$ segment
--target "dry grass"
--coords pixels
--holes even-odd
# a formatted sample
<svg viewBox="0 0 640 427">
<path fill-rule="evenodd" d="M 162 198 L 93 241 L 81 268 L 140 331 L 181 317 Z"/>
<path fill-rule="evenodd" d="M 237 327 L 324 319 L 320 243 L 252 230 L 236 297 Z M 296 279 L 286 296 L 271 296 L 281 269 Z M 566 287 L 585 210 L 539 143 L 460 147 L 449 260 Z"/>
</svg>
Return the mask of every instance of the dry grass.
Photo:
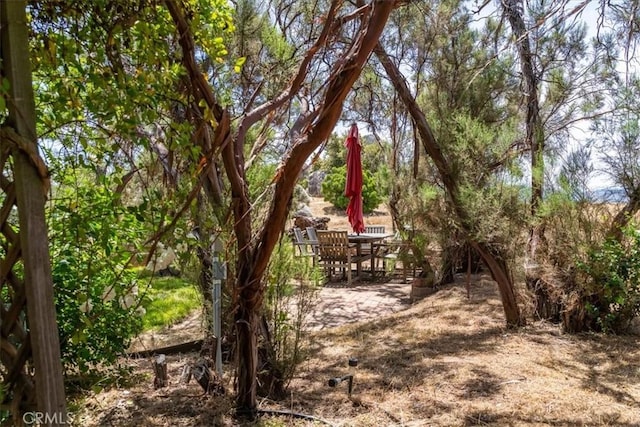
<svg viewBox="0 0 640 427">
<path fill-rule="evenodd" d="M 311 349 L 309 357 L 290 386 L 290 398 L 283 402 L 261 401 L 261 408 L 285 409 L 316 416 L 338 426 L 640 426 L 640 340 L 639 336 L 565 335 L 554 325 L 538 322 L 514 331 L 505 328 L 502 308 L 495 284 L 484 274 L 472 278 L 471 298 L 467 299 L 463 280 L 439 291 L 407 309 L 372 320 L 310 333 Z M 76 411 L 77 426 L 233 426 L 231 398 L 204 397 L 193 380 L 188 386 L 176 384 L 182 366 L 195 356 L 169 357 L 171 385 L 159 391 L 152 390 L 152 369 L 150 360 L 126 361 L 137 373 L 132 384 L 98 393 L 84 399 Z M 348 397 L 346 383 L 330 389 L 327 384 L 329 378 L 349 374 L 347 359 L 358 358 L 352 398 Z M 282 417 L 265 417 L 257 426 L 308 426 L 321 424 Z M 332 218 L 330 228 L 341 228 L 341 218 Z M 382 214 L 374 224 L 390 225 Z M 225 377 L 228 389 L 232 389 L 234 380 Z"/>
<path fill-rule="evenodd" d="M 321 198 L 312 197 L 308 207 L 316 217 L 329 217 L 330 219 L 328 227 L 333 230 L 345 230 L 352 231 L 345 212 L 336 210 L 330 203 L 326 202 Z M 392 231 L 392 221 L 387 209 L 386 210 L 382 204 L 380 207 L 370 214 L 364 215 L 364 222 L 366 226 L 382 225 L 385 226 L 387 231 Z"/>
<path fill-rule="evenodd" d="M 408 309 L 370 322 L 354 324 L 312 334 L 312 354 L 290 387 L 290 398 L 285 402 L 262 402 L 261 406 L 292 410 L 321 417 L 335 425 L 354 426 L 466 426 L 479 425 L 512 426 L 640 426 L 640 397 L 639 340 L 637 336 L 565 335 L 554 325 L 536 323 L 518 330 L 505 330 L 501 304 L 492 282 L 475 276 L 469 300 L 462 284 L 447 287 Z M 128 387 L 102 392 L 84 401 L 82 425 L 109 425 L 120 426 L 233 425 L 229 399 L 202 397 L 198 385 L 179 386 L 175 380 L 167 390 L 152 391 L 150 361 L 130 361 L 138 374 L 137 383 Z M 348 357 L 358 357 L 352 400 L 348 397 L 345 383 L 334 389 L 327 387 L 328 378 L 349 374 Z M 172 357 L 170 377 L 176 379 L 187 359 Z M 310 423 L 271 419 L 266 425 L 314 425 Z"/>
<path fill-rule="evenodd" d="M 640 426 L 640 371 L 638 367 L 638 336 L 610 337 L 594 335 L 572 336 L 561 334 L 556 326 L 540 323 L 515 331 L 505 330 L 501 305 L 493 284 L 483 279 L 472 286 L 472 298 L 468 301 L 463 285 L 451 285 L 408 310 L 369 323 L 343 327 L 316 336 L 314 356 L 294 385 L 292 395 L 301 397 L 296 403 L 303 409 L 349 426 L 404 425 L 463 426 L 481 425 L 535 426 L 540 425 L 586 425 Z M 345 373 L 347 357 L 359 357 L 360 363 L 356 376 L 355 398 L 361 403 L 357 407 L 348 399 L 345 390 L 329 390 L 321 379 Z"/>
</svg>

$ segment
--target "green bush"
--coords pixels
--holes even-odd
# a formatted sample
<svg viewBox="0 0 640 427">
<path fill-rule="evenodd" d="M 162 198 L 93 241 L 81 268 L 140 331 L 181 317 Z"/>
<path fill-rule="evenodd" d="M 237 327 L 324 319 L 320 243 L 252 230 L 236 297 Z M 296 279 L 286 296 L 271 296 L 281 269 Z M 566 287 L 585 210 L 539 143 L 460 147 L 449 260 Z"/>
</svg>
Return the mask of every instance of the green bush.
<svg viewBox="0 0 640 427">
<path fill-rule="evenodd" d="M 610 238 L 601 246 L 589 251 L 586 262 L 578 264 L 579 269 L 586 274 L 588 279 L 586 311 L 594 327 L 605 332 L 617 332 L 625 330 L 633 319 L 640 314 L 640 231 L 636 230 L 636 225 L 630 225 L 624 229 L 624 236 L 622 243 Z"/>
<path fill-rule="evenodd" d="M 322 192 L 325 201 L 333 204 L 336 208 L 344 210 L 348 207 L 349 200 L 344 194 L 346 179 L 346 165 L 339 167 L 334 167 L 331 171 L 325 178 L 322 184 Z M 363 170 L 363 187 L 362 191 L 363 201 L 363 213 L 371 213 L 382 201 L 382 197 L 378 191 L 378 187 L 371 173 L 367 170 Z"/>
<path fill-rule="evenodd" d="M 55 291 L 55 300 L 63 366 L 67 372 L 90 373 L 99 363 L 113 364 L 118 356 L 127 349 L 132 337 L 142 329 L 140 302 L 137 293 L 137 273 L 130 268 L 130 262 L 136 252 L 136 242 L 140 242 L 143 236 L 140 207 L 126 207 L 121 204 L 117 195 L 110 192 L 107 185 L 93 187 L 77 186 L 73 191 L 61 184 L 55 202 L 49 212 L 49 222 L 51 233 L 52 272 Z"/>
</svg>

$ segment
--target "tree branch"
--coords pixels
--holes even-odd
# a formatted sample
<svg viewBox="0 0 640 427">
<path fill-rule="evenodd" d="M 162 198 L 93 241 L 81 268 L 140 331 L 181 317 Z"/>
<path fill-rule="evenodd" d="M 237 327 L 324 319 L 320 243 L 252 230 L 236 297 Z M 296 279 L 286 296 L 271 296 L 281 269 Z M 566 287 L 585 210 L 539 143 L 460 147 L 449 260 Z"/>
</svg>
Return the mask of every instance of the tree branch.
<svg viewBox="0 0 640 427">
<path fill-rule="evenodd" d="M 335 70 L 329 77 L 323 99 L 314 121 L 306 124 L 290 153 L 280 166 L 274 179 L 275 186 L 273 199 L 269 210 L 270 226 L 263 228 L 260 238 L 260 244 L 257 248 L 255 269 L 257 273 L 265 272 L 270 253 L 277 242 L 286 220 L 295 183 L 306 160 L 330 135 L 342 112 L 343 103 L 353 84 L 359 76 L 379 38 L 391 12 L 396 6 L 395 2 L 378 0 L 373 2 L 367 19 L 364 18 L 351 49 L 338 60 Z"/>
</svg>

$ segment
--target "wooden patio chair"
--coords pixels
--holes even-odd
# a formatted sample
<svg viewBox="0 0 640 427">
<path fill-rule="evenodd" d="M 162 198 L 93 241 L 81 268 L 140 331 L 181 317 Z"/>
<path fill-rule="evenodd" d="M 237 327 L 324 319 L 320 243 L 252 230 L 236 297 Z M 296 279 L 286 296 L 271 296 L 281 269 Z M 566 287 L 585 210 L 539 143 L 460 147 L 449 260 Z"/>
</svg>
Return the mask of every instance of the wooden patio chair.
<svg viewBox="0 0 640 427">
<path fill-rule="evenodd" d="M 361 255 L 357 255 L 355 249 L 355 245 L 349 243 L 348 238 L 348 233 L 344 231 L 317 230 L 318 244 L 318 254 L 320 262 L 323 266 L 329 278 L 335 269 L 339 268 L 346 273 L 348 284 L 351 285 L 352 281 L 351 265 L 356 262 L 358 275 L 362 272 L 361 264 L 363 260 L 370 259 L 370 256 Z"/>
<path fill-rule="evenodd" d="M 393 269 L 397 269 L 397 262 L 400 262 L 402 266 L 402 281 L 406 283 L 407 273 L 410 267 L 412 268 L 413 276 L 415 276 L 415 263 L 412 259 L 413 256 L 410 243 L 400 238 L 398 234 L 395 235 L 393 239 L 386 242 L 387 247 L 386 252 L 382 257 L 383 261 L 383 268 L 385 272 L 392 269 L 388 265 L 393 264 Z"/>
<path fill-rule="evenodd" d="M 315 227 L 306 227 L 307 237 L 315 253 L 317 253 L 318 238 Z"/>
<path fill-rule="evenodd" d="M 314 249 L 314 244 L 303 236 L 302 230 L 298 227 L 293 227 L 294 235 L 294 239 L 293 243 L 295 248 L 297 248 L 297 256 L 302 257 L 311 258 L 314 266 L 316 261 L 316 253 Z"/>
<path fill-rule="evenodd" d="M 373 255 L 372 262 L 376 263 L 375 269 L 378 270 L 377 261 L 379 259 L 383 259 L 384 255 L 389 251 L 388 243 L 383 241 L 384 242 L 374 243 L 373 248 Z M 365 233 L 372 234 L 385 234 L 385 226 L 365 226 Z M 362 250 L 364 254 L 368 254 L 370 252 L 370 248 L 366 247 L 363 247 Z M 384 259 L 382 265 L 384 271 L 385 266 Z"/>
</svg>

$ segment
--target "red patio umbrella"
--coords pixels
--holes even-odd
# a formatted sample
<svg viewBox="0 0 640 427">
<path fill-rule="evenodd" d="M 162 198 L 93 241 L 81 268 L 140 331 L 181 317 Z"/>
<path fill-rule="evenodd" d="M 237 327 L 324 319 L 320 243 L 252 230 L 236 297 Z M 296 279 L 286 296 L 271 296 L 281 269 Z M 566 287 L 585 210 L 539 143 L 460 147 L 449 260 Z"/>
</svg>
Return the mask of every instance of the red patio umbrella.
<svg viewBox="0 0 640 427">
<path fill-rule="evenodd" d="M 354 122 L 351 126 L 345 145 L 347 149 L 347 166 L 345 192 L 345 196 L 350 198 L 346 212 L 353 231 L 359 234 L 365 230 L 363 215 L 362 186 L 363 180 L 361 160 L 361 145 L 359 139 L 357 126 Z"/>
</svg>

